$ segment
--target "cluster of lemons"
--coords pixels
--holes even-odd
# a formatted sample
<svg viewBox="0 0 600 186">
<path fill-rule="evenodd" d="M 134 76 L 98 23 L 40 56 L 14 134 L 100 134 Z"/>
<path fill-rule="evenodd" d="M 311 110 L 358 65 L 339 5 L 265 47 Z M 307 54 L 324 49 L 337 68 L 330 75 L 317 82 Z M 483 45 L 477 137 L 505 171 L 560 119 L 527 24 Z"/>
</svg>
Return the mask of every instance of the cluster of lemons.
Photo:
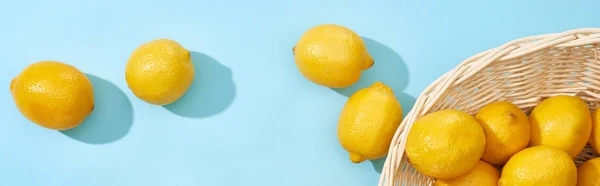
<svg viewBox="0 0 600 186">
<path fill-rule="evenodd" d="M 94 97 L 92 84 L 85 74 L 73 66 L 57 61 L 41 61 L 28 66 L 11 82 L 10 89 L 16 105 L 21 113 L 32 122 L 48 129 L 65 130 L 77 127 L 94 109 Z M 293 48 L 294 58 L 297 67 L 303 76 L 316 84 L 333 88 L 349 87 L 360 79 L 361 73 L 374 65 L 374 60 L 369 54 L 361 37 L 351 30 L 339 25 L 325 24 L 312 27 L 303 34 Z M 392 138 L 402 119 L 402 110 L 401 105 L 394 95 L 392 89 L 381 82 L 377 82 L 370 86 L 359 90 L 348 99 L 340 114 L 338 125 L 338 138 L 342 147 L 348 151 L 351 161 L 356 163 L 384 157 L 387 153 Z M 189 51 L 176 42 L 168 39 L 158 39 L 141 45 L 134 50 L 127 62 L 125 70 L 125 79 L 129 88 L 139 99 L 154 105 L 165 105 L 177 101 L 189 88 L 194 78 L 194 70 Z"/>
<path fill-rule="evenodd" d="M 577 96 L 559 95 L 548 98 L 541 102 L 527 115 L 513 103 L 507 102 L 494 102 L 482 107 L 474 117 L 460 110 L 441 110 L 426 115 L 418 119 L 413 125 L 408 134 L 406 144 L 406 154 L 409 160 L 416 170 L 425 175 L 436 178 L 435 185 L 475 185 L 482 186 L 486 185 L 517 186 L 541 185 L 548 186 L 552 185 L 561 186 L 595 186 L 600 185 L 600 158 L 594 158 L 587 161 L 577 168 L 573 158 L 577 157 L 587 144 L 591 145 L 597 153 L 600 148 L 600 135 L 598 119 L 600 110 L 591 112 L 585 102 Z"/>
</svg>

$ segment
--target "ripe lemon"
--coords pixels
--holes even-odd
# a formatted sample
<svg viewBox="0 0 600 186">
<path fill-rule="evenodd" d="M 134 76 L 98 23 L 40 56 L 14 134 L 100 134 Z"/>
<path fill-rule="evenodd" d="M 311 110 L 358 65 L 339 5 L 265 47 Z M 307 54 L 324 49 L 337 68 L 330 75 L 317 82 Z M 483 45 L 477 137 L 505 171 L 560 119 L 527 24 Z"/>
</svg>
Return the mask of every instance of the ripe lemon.
<svg viewBox="0 0 600 186">
<path fill-rule="evenodd" d="M 527 115 L 515 105 L 509 102 L 494 102 L 485 106 L 479 111 L 475 117 L 482 127 L 486 137 L 486 148 L 481 159 L 494 165 L 503 165 L 514 154 L 527 147 L 530 139 L 530 126 Z"/>
<path fill-rule="evenodd" d="M 489 164 L 483 161 L 479 161 L 472 170 L 458 177 L 446 180 L 440 179 L 436 180 L 435 186 L 490 186 L 497 185 L 500 176 L 500 172 L 496 168 Z"/>
<path fill-rule="evenodd" d="M 194 67 L 191 61 L 190 52 L 175 41 L 167 39 L 159 39 L 142 44 L 134 51 L 127 62 L 125 73 L 126 80 L 129 87 L 136 96 L 142 100 L 155 105 L 164 105 L 172 103 L 181 97 L 189 88 L 194 78 Z"/>
<path fill-rule="evenodd" d="M 563 151 L 553 146 L 542 145 L 524 149 L 512 156 L 503 168 L 499 182 L 499 186 L 531 186 L 535 185 L 546 186 L 575 186 L 577 181 L 577 169 L 573 161 L 569 155 Z"/>
<path fill-rule="evenodd" d="M 314 83 L 324 86 L 334 88 L 341 88 L 350 86 L 359 80 L 362 71 L 371 67 L 374 63 L 372 58 L 367 51 L 366 47 L 361 37 L 351 30 L 343 26 L 330 24 L 325 24 L 313 27 L 306 31 L 301 37 L 293 49 L 294 56 L 296 64 L 301 74 Z"/>
<path fill-rule="evenodd" d="M 406 153 L 408 158 L 416 170 L 425 175 L 439 179 L 449 179 L 457 177 L 466 173 L 472 169 L 481 158 L 485 148 L 486 140 L 483 130 L 479 123 L 470 115 L 464 112 L 456 110 L 443 110 L 428 114 L 418 119 L 411 128 L 408 134 L 406 142 Z"/>
<path fill-rule="evenodd" d="M 600 186 L 600 158 L 594 158 L 587 161 L 578 168 L 578 178 L 577 185 L 580 186 Z"/>
<path fill-rule="evenodd" d="M 600 126 L 598 125 L 600 125 L 599 120 L 600 122 L 600 109 L 598 109 L 593 112 L 592 113 L 592 126 L 591 135 L 589 141 L 589 142 L 591 146 L 594 150 L 595 152 L 600 153 L 600 130 L 598 130 Z"/>
<path fill-rule="evenodd" d="M 352 162 L 359 163 L 368 160 L 378 159 L 383 157 L 387 154 L 389 146 L 398 126 L 401 122 L 402 118 L 402 110 L 401 105 L 394 95 L 391 88 L 380 82 L 377 82 L 369 87 L 359 90 L 352 95 L 347 101 L 341 112 L 338 122 L 338 139 L 342 147 L 348 151 Z"/>
<path fill-rule="evenodd" d="M 10 90 L 16 105 L 21 113 L 28 119 L 34 123 L 49 129 L 60 130 L 64 130 L 76 127 L 94 110 L 94 97 L 92 84 L 85 74 L 73 66 L 61 62 L 53 61 L 41 61 L 30 65 L 23 70 L 20 74 L 11 81 Z"/>
<path fill-rule="evenodd" d="M 530 146 L 543 145 L 547 145 L 554 146 L 566 152 L 573 158 L 577 156 L 582 151 L 590 137 L 592 126 L 591 115 L 586 103 L 582 101 L 579 97 L 571 96 L 561 95 L 548 98 L 537 105 L 533 110 L 529 117 L 529 121 L 531 125 L 531 135 Z"/>
</svg>

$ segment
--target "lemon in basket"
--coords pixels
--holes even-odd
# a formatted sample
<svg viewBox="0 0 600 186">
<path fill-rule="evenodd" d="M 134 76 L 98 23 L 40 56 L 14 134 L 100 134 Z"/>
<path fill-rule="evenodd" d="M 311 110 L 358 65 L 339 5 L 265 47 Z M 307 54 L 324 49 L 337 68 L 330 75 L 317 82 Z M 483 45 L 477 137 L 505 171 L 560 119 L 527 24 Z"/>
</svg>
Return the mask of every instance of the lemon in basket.
<svg viewBox="0 0 600 186">
<path fill-rule="evenodd" d="M 580 186 L 600 186 L 600 158 L 594 158 L 587 161 L 580 166 L 579 165 L 578 172 L 578 180 L 577 184 Z"/>
<path fill-rule="evenodd" d="M 131 55 L 126 66 L 125 75 L 128 86 L 135 95 L 142 100 L 151 104 L 158 105 L 165 105 L 173 102 L 180 98 L 189 88 L 194 78 L 194 68 L 191 61 L 190 52 L 184 48 L 178 43 L 172 40 L 166 39 L 159 39 L 142 44 Z"/>
<path fill-rule="evenodd" d="M 10 88 L 14 101 L 19 111 L 28 119 L 36 124 L 49 129 L 62 130 L 73 128 L 82 123 L 85 119 L 94 110 L 94 99 L 93 88 L 91 82 L 83 72 L 72 66 L 61 62 L 53 61 L 42 61 L 30 65 L 23 70 L 20 74 L 11 81 Z"/>
<path fill-rule="evenodd" d="M 362 38 L 353 31 L 348 28 L 339 25 L 329 24 L 323 24 L 311 28 L 303 34 L 292 49 L 297 67 L 303 76 L 314 83 L 331 88 L 342 88 L 350 86 L 360 79 L 362 71 L 370 68 L 374 63 L 373 59 L 369 54 Z"/>
<path fill-rule="evenodd" d="M 589 142 L 591 146 L 596 153 L 599 153 L 600 151 L 600 132 L 599 127 L 600 123 L 600 109 L 598 109 L 593 112 L 592 113 L 592 130 Z"/>
<path fill-rule="evenodd" d="M 517 153 L 510 158 L 503 168 L 498 186 L 530 186 L 534 185 L 547 186 L 575 186 L 577 181 L 577 169 L 575 164 L 569 155 L 563 151 L 553 146 L 541 145 L 542 146 L 529 147 Z"/>
<path fill-rule="evenodd" d="M 380 82 L 377 82 L 369 87 L 361 89 L 350 96 L 342 110 L 338 122 L 338 139 L 342 147 L 349 152 L 350 160 L 355 163 L 359 163 L 368 160 L 378 159 L 383 157 L 387 154 L 389 146 L 398 126 L 401 122 L 402 118 L 402 109 L 391 88 Z"/>
<path fill-rule="evenodd" d="M 424 116 L 415 121 L 408 134 L 406 141 L 406 153 L 409 160 L 417 171 L 423 174 L 434 178 L 443 179 L 449 179 L 457 177 L 466 173 L 472 169 L 478 163 L 484 152 L 486 141 L 483 129 L 479 123 L 470 115 L 462 111 L 456 110 L 443 110 L 431 113 Z"/>
<path fill-rule="evenodd" d="M 500 176 L 500 172 L 494 167 L 488 163 L 483 161 L 479 161 L 471 171 L 458 177 L 446 180 L 440 179 L 436 180 L 435 186 L 484 186 L 497 185 Z"/>
<path fill-rule="evenodd" d="M 573 158 L 577 156 L 584 148 L 590 137 L 592 126 L 592 121 L 590 112 L 586 104 L 581 98 L 574 96 L 561 95 L 548 98 L 537 105 L 530 114 L 529 119 L 531 126 L 531 135 L 530 146 L 543 145 L 547 145 L 554 146 L 566 152 Z"/>
<path fill-rule="evenodd" d="M 519 151 L 527 147 L 530 139 L 530 126 L 527 115 L 515 105 L 509 102 L 494 102 L 482 107 L 475 117 L 476 119 L 481 125 L 485 133 L 486 139 L 486 148 L 481 159 L 494 165 L 503 165 L 513 155 Z"/>
</svg>

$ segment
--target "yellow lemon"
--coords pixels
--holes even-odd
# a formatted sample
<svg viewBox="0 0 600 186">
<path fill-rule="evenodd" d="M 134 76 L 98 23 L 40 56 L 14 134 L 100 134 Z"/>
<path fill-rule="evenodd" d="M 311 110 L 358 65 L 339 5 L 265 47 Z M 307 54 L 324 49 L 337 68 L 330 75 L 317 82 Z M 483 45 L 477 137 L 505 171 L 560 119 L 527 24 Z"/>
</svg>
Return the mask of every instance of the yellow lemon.
<svg viewBox="0 0 600 186">
<path fill-rule="evenodd" d="M 542 146 L 529 147 L 517 153 L 510 158 L 503 168 L 499 182 L 499 186 L 575 186 L 577 181 L 577 169 L 573 161 L 569 155 L 563 151 L 553 146 L 541 145 Z"/>
<path fill-rule="evenodd" d="M 600 130 L 598 130 L 600 123 L 599 124 L 600 118 L 600 109 L 598 109 L 593 112 L 592 113 L 592 126 L 591 135 L 589 141 L 589 142 L 591 146 L 594 150 L 595 152 L 600 153 Z"/>
<path fill-rule="evenodd" d="M 577 185 L 580 186 L 600 186 L 600 158 L 594 158 L 587 161 L 578 168 L 578 178 Z"/>
<path fill-rule="evenodd" d="M 435 186 L 493 186 L 498 185 L 498 181 L 500 176 L 500 172 L 496 168 L 489 164 L 483 161 L 479 161 L 472 170 L 458 177 L 446 180 L 439 179 L 435 181 Z"/>
<path fill-rule="evenodd" d="M 482 127 L 486 137 L 486 147 L 482 159 L 494 165 L 503 165 L 514 154 L 527 147 L 530 139 L 530 126 L 527 115 L 515 105 L 509 102 L 494 102 L 485 106 L 479 111 L 475 117 Z"/>
<path fill-rule="evenodd" d="M 402 110 L 401 105 L 394 95 L 391 88 L 380 82 L 377 82 L 369 87 L 357 91 L 348 99 L 339 117 L 338 124 L 338 138 L 341 146 L 349 152 L 350 160 L 355 163 L 359 163 L 368 160 L 378 159 L 383 157 L 387 154 L 389 146 L 398 126 L 401 122 L 402 118 Z"/>
<path fill-rule="evenodd" d="M 416 170 L 425 175 L 439 179 L 449 179 L 457 177 L 466 173 L 472 169 L 479 161 L 484 151 L 486 142 L 485 136 L 482 128 L 478 122 L 470 115 L 464 112 L 456 110 L 441 110 L 425 115 L 414 122 L 408 134 L 406 142 L 406 153 L 408 158 Z"/>
<path fill-rule="evenodd" d="M 343 26 L 331 24 L 325 24 L 313 27 L 306 31 L 301 37 L 293 49 L 294 56 L 296 64 L 301 74 L 314 83 L 324 86 L 334 88 L 341 88 L 350 86 L 359 80 L 362 71 L 371 67 L 374 63 L 372 58 L 367 51 L 366 47 L 361 37 L 351 30 Z"/>
<path fill-rule="evenodd" d="M 30 65 L 23 70 L 19 75 L 12 80 L 10 87 L 11 92 L 16 105 L 21 113 L 28 119 L 34 123 L 49 129 L 60 130 L 64 130 L 76 127 L 94 110 L 94 97 L 92 84 L 85 74 L 73 66 L 61 62 L 53 61 L 41 61 Z"/>
<path fill-rule="evenodd" d="M 165 39 L 159 39 L 145 43 L 140 46 L 133 52 L 128 61 L 126 67 L 125 75 L 128 86 L 137 97 L 151 104 L 158 105 L 164 105 L 169 104 L 179 99 L 189 88 L 194 78 L 194 67 L 192 63 L 189 51 L 173 40 Z"/>
<path fill-rule="evenodd" d="M 529 117 L 529 121 L 531 125 L 531 135 L 530 146 L 543 145 L 547 145 L 554 146 L 566 152 L 573 158 L 577 156 L 582 151 L 589 139 L 592 127 L 591 115 L 586 103 L 582 101 L 579 97 L 571 96 L 561 95 L 548 98 L 540 103 L 534 108 Z"/>
</svg>

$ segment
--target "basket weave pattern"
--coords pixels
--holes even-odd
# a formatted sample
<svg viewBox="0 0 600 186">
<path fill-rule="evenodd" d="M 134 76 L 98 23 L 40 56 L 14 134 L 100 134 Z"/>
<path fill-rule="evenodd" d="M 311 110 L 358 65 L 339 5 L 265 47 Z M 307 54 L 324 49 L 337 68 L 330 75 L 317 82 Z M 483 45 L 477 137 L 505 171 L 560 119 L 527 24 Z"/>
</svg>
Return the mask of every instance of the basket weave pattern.
<svg viewBox="0 0 600 186">
<path fill-rule="evenodd" d="M 512 102 L 527 113 L 531 111 L 535 105 L 545 98 L 556 95 L 578 95 L 589 104 L 590 109 L 597 109 L 600 101 L 600 27 L 574 30 L 558 33 L 534 36 L 514 40 L 503 45 L 475 55 L 467 59 L 435 81 L 424 90 L 418 98 L 413 108 L 404 119 L 395 134 L 379 182 L 379 186 L 418 186 L 433 185 L 435 180 L 419 173 L 410 164 L 405 155 L 405 141 L 412 124 L 420 117 L 432 112 L 445 109 L 458 109 L 473 115 L 486 104 L 497 101 L 507 101 Z M 574 160 L 578 166 L 587 159 L 597 156 L 589 146 Z"/>
</svg>

